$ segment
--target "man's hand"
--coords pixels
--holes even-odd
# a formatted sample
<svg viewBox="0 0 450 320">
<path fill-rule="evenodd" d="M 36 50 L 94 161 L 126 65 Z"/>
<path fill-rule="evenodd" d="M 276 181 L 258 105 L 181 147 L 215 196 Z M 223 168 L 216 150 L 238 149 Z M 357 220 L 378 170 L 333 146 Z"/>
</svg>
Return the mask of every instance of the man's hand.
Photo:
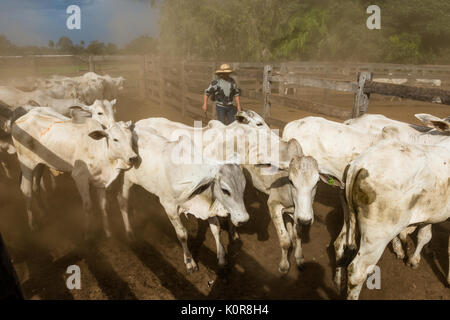
<svg viewBox="0 0 450 320">
<path fill-rule="evenodd" d="M 205 103 L 202 107 L 203 112 L 205 112 L 206 114 L 207 110 L 207 106 Z"/>
</svg>

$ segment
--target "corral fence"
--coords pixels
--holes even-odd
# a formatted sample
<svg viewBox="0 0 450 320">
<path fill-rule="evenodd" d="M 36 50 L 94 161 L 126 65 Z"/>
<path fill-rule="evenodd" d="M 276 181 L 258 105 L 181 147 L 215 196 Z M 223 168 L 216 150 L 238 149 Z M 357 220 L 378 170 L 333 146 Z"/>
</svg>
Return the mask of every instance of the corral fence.
<svg viewBox="0 0 450 320">
<path fill-rule="evenodd" d="M 279 119 L 286 108 L 299 110 L 340 119 L 352 118 L 367 112 L 371 94 L 376 94 L 450 105 L 450 66 L 436 65 L 409 65 L 366 63 L 289 62 L 272 64 L 254 63 L 230 63 L 235 72 L 233 76 L 241 90 L 241 98 L 244 108 L 253 109 L 262 114 L 268 123 L 275 127 L 282 128 L 289 119 Z M 133 56 L 67 56 L 0 57 L 0 78 L 8 67 L 22 67 L 34 76 L 47 76 L 53 74 L 78 75 L 88 71 L 94 71 L 101 74 L 107 73 L 113 76 L 125 76 L 127 89 L 135 90 L 137 97 L 150 100 L 162 106 L 170 106 L 177 109 L 184 116 L 195 118 L 205 117 L 201 109 L 204 90 L 215 77 L 215 72 L 222 62 L 202 61 L 169 60 L 162 57 L 137 55 Z M 337 101 L 341 94 L 347 98 L 343 106 L 337 106 Z M 214 118 L 215 108 L 209 108 L 212 112 Z M 278 116 L 272 111 L 278 108 Z M 354 103 L 348 103 L 349 97 Z"/>
<path fill-rule="evenodd" d="M 271 105 L 274 103 L 288 107 L 305 110 L 341 119 L 347 119 L 357 117 L 367 112 L 371 94 L 377 94 L 427 102 L 450 105 L 450 91 L 442 89 L 442 87 L 450 88 L 450 66 L 423 66 L 367 63 L 363 64 L 311 63 L 287 63 L 276 66 L 267 64 L 264 68 L 263 94 L 264 98 L 264 118 L 270 123 L 281 128 L 286 123 L 271 116 Z M 299 99 L 288 94 L 290 88 L 296 90 L 300 88 L 314 88 L 354 94 L 352 109 L 337 108 L 332 105 Z M 275 93 L 274 83 L 277 86 Z"/>
</svg>

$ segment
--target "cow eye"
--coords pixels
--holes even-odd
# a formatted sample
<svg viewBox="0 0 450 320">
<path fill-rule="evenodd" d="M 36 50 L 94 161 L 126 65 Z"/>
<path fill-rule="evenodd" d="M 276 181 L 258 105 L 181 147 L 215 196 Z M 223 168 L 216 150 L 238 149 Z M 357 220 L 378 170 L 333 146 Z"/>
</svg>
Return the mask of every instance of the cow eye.
<svg viewBox="0 0 450 320">
<path fill-rule="evenodd" d="M 263 124 L 261 123 L 257 123 L 257 126 L 263 126 Z"/>
<path fill-rule="evenodd" d="M 119 140 L 114 138 L 113 141 L 115 142 L 119 142 Z"/>
<path fill-rule="evenodd" d="M 102 112 L 98 112 L 98 115 L 103 115 L 103 113 Z"/>
<path fill-rule="evenodd" d="M 222 191 L 225 195 L 230 196 L 231 195 L 229 191 L 223 188 L 221 188 Z"/>
</svg>

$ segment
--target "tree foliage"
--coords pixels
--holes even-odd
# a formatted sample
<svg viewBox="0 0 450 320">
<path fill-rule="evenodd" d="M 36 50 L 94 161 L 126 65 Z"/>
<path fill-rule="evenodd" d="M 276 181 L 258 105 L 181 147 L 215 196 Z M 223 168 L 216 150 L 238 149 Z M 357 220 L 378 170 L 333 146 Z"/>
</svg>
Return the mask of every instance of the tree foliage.
<svg viewBox="0 0 450 320">
<path fill-rule="evenodd" d="M 233 60 L 237 61 L 294 60 L 364 61 L 407 63 L 450 63 L 450 1 L 444 0 L 310 0 L 163 0 L 159 3 L 160 11 L 160 50 L 167 55 L 206 59 Z M 369 16 L 366 12 L 367 6 L 377 4 L 381 9 L 381 30 L 369 30 L 366 26 L 366 21 Z"/>
</svg>

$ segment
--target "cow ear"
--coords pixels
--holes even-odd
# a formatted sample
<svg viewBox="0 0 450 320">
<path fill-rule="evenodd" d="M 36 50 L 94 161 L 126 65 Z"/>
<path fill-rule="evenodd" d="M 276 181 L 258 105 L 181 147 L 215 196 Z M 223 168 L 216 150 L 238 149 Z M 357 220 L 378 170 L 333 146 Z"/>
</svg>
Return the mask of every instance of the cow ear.
<svg viewBox="0 0 450 320">
<path fill-rule="evenodd" d="M 319 172 L 320 179 L 325 183 L 329 185 L 334 187 L 338 187 L 341 189 L 345 189 L 345 184 L 335 177 L 326 174 L 320 173 Z"/>
<path fill-rule="evenodd" d="M 449 132 L 450 130 L 450 122 L 448 122 L 440 120 L 439 121 L 431 120 L 430 123 L 430 125 L 434 127 L 436 129 L 442 132 Z"/>
<path fill-rule="evenodd" d="M 428 114 L 415 114 L 415 117 L 424 123 L 425 125 L 430 126 L 431 126 L 431 121 L 442 121 L 441 119 L 432 115 Z"/>
<path fill-rule="evenodd" d="M 297 140 L 295 139 L 290 139 L 288 142 L 288 155 L 289 159 L 291 159 L 295 156 L 299 156 L 299 157 L 303 156 L 303 152 L 301 147 Z"/>
<path fill-rule="evenodd" d="M 89 133 L 89 137 L 90 137 L 95 140 L 99 140 L 103 138 L 108 138 L 108 134 L 104 131 L 100 130 L 96 130 Z"/>
</svg>

